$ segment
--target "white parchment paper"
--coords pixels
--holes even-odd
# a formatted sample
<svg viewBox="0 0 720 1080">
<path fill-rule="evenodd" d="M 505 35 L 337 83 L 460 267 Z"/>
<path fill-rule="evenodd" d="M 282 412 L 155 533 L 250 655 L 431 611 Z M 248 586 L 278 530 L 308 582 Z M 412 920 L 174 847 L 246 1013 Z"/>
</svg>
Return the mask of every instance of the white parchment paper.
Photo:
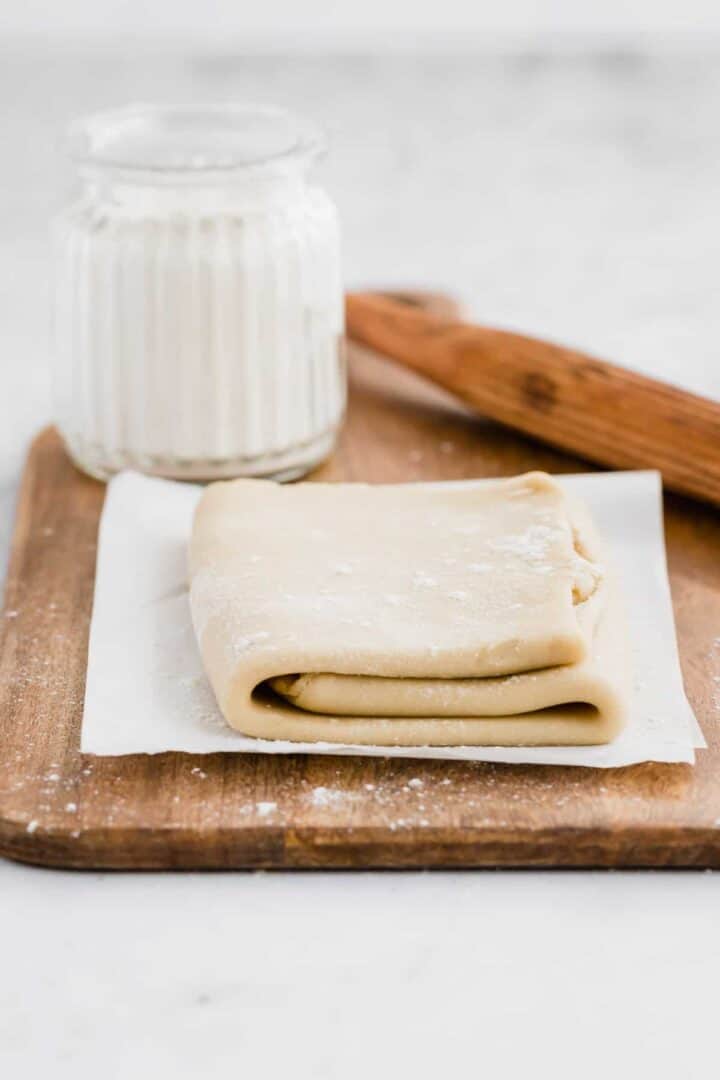
<svg viewBox="0 0 720 1080">
<path fill-rule="evenodd" d="M 645 761 L 694 762 L 694 748 L 705 745 L 684 693 L 678 657 L 663 538 L 660 480 L 655 472 L 620 472 L 558 476 L 561 486 L 586 501 L 610 549 L 626 595 L 633 652 L 634 692 L 631 723 L 611 746 L 526 748 L 426 747 L 409 748 L 361 747 L 259 740 L 236 733 L 224 723 L 202 667 L 190 619 L 186 581 L 186 551 L 193 513 L 201 488 L 124 472 L 110 482 L 101 523 L 81 746 L 82 752 L 104 756 L 171 751 L 193 752 L 312 753 L 614 767 Z"/>
</svg>

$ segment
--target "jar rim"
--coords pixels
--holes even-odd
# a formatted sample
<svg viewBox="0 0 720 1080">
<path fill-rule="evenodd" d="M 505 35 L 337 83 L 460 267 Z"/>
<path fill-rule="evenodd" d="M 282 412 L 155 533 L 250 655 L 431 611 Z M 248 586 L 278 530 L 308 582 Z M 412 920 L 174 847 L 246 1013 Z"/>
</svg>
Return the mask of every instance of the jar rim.
<svg viewBox="0 0 720 1080">
<path fill-rule="evenodd" d="M 326 150 L 326 138 L 321 129 L 312 122 L 279 106 L 243 103 L 176 105 L 136 104 L 79 117 L 69 126 L 65 139 L 65 151 L 80 170 L 92 174 L 111 174 L 128 182 L 196 184 L 226 182 L 234 178 L 277 176 L 307 169 Z"/>
</svg>

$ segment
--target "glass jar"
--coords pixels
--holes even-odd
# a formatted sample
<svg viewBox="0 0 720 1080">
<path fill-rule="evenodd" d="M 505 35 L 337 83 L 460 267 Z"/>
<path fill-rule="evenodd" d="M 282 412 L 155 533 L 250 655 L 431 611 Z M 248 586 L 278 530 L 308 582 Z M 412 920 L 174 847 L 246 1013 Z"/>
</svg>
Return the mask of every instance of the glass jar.
<svg viewBox="0 0 720 1080">
<path fill-rule="evenodd" d="M 71 456 L 82 469 L 103 479 L 126 467 L 165 477 L 202 480 L 246 475 L 291 479 L 306 472 L 330 453 L 344 412 L 343 303 L 336 210 L 324 192 L 307 181 L 308 169 L 325 147 L 316 127 L 281 110 L 265 107 L 224 105 L 188 107 L 137 106 L 84 118 L 69 129 L 68 149 L 83 186 L 78 199 L 58 218 L 55 339 L 55 394 L 57 422 Z"/>
</svg>

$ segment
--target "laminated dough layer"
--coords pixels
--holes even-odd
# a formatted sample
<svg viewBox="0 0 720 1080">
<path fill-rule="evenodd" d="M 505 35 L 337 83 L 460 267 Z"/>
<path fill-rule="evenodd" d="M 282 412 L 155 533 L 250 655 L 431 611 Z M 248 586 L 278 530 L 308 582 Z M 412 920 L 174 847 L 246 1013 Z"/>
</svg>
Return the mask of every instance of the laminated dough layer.
<svg viewBox="0 0 720 1080">
<path fill-rule="evenodd" d="M 233 728 L 261 738 L 369 745 L 576 745 L 608 742 L 625 726 L 628 702 L 625 634 L 616 591 L 588 516 L 544 473 L 532 473 L 512 479 L 463 485 L 276 484 L 255 479 L 213 484 L 206 490 L 196 512 L 190 548 L 191 611 L 203 661 L 223 715 Z"/>
</svg>

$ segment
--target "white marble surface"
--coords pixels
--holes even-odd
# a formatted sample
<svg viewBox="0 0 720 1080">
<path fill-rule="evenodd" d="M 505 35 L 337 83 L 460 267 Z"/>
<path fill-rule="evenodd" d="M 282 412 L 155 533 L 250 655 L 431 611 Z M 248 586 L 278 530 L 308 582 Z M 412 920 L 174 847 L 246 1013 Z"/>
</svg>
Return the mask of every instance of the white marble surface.
<svg viewBox="0 0 720 1080">
<path fill-rule="evenodd" d="M 708 1077 L 715 1022 L 714 983 L 720 957 L 720 878 L 702 874 L 437 874 L 157 876 L 51 873 L 0 862 L 0 1065 L 12 1077 L 223 1076 L 236 1069 L 245 1075 L 314 1077 L 577 1076 Z M 45 223 L 66 182 L 52 143 L 62 122 L 78 111 L 145 98 L 175 100 L 250 97 L 293 103 L 327 123 L 335 152 L 323 172 L 343 211 L 348 279 L 353 283 L 431 284 L 458 291 L 477 318 L 559 338 L 720 397 L 718 262 L 720 255 L 720 148 L 716 134 L 720 94 L 720 64 L 715 56 L 500 57 L 273 59 L 116 52 L 111 46 L 55 51 L 0 44 L 0 562 L 4 556 L 19 468 L 26 441 L 51 413 L 48 389 L 49 270 Z"/>
<path fill-rule="evenodd" d="M 717 875 L 546 873 L 131 875 L 66 874 L 8 866 L 1 873 L 0 1062 L 12 1080 L 62 1078 L 168 1080 L 228 1077 L 317 1080 L 419 1080 L 461 1078 L 595 1080 L 705 1080 L 715 1074 L 717 1011 L 716 981 L 720 963 Z"/>
</svg>

